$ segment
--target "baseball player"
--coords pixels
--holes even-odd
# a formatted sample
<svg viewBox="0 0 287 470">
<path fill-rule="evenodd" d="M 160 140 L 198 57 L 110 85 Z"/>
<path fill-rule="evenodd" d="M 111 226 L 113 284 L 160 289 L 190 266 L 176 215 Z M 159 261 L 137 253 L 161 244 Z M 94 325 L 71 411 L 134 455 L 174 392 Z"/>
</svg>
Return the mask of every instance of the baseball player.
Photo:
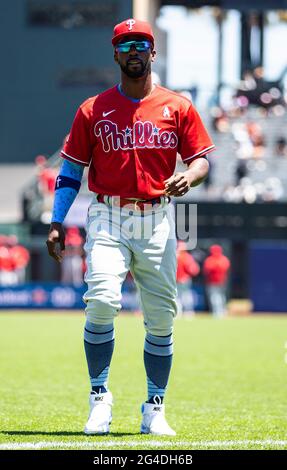
<svg viewBox="0 0 287 470">
<path fill-rule="evenodd" d="M 150 24 L 134 19 L 128 19 L 115 26 L 112 41 L 115 61 L 121 68 L 121 80 L 119 84 L 94 97 L 87 99 L 78 109 L 68 138 L 62 150 L 63 163 L 57 178 L 53 214 L 47 242 L 48 252 L 56 261 L 61 261 L 65 247 L 65 236 L 62 223 L 80 187 L 84 167 L 89 166 L 88 182 L 93 199 L 88 211 L 86 244 L 87 268 L 85 279 L 88 287 L 84 296 L 86 317 L 84 332 L 84 344 L 91 385 L 90 400 L 90 414 L 84 430 L 85 434 L 105 434 L 109 432 L 112 415 L 113 398 L 108 386 L 108 375 L 114 347 L 114 320 L 120 309 L 122 283 L 130 269 L 139 288 L 146 332 L 144 347 L 144 362 L 147 380 L 147 398 L 142 407 L 141 432 L 146 434 L 165 435 L 175 435 L 175 431 L 167 424 L 163 402 L 171 368 L 173 351 L 173 320 L 176 314 L 176 249 L 175 226 L 169 202 L 171 196 L 182 196 L 192 187 L 202 182 L 207 175 L 209 166 L 206 156 L 214 147 L 196 110 L 187 98 L 152 83 L 151 66 L 155 59 L 154 37 Z M 181 153 L 182 161 L 188 165 L 186 171 L 174 174 L 177 152 Z"/>
</svg>

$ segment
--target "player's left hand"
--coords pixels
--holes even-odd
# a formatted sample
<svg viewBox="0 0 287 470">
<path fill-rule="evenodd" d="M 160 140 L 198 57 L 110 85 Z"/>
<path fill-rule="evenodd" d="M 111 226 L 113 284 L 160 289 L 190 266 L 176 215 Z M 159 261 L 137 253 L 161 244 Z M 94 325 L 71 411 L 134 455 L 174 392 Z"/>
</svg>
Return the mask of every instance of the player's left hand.
<svg viewBox="0 0 287 470">
<path fill-rule="evenodd" d="M 53 258 L 58 262 L 61 262 L 63 259 L 65 248 L 65 233 L 63 227 L 61 223 L 53 222 L 52 222 L 49 230 L 48 237 L 46 243 L 49 255 Z"/>
<path fill-rule="evenodd" d="M 171 177 L 164 181 L 165 185 L 165 194 L 169 196 L 173 196 L 178 197 L 182 196 L 188 192 L 190 188 L 190 184 L 189 179 L 185 173 L 184 172 L 180 172 L 171 176 Z"/>
</svg>

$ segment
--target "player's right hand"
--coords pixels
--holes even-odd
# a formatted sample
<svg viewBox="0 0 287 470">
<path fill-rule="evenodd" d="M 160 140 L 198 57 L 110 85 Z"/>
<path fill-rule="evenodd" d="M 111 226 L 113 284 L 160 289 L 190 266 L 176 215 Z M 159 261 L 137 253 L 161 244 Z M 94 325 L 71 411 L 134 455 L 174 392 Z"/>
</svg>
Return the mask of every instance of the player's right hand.
<svg viewBox="0 0 287 470">
<path fill-rule="evenodd" d="M 61 262 L 63 258 L 64 254 L 65 246 L 65 233 L 63 227 L 61 223 L 53 222 L 52 222 L 49 230 L 48 237 L 46 243 L 48 250 L 49 255 L 53 258 L 58 262 Z"/>
</svg>

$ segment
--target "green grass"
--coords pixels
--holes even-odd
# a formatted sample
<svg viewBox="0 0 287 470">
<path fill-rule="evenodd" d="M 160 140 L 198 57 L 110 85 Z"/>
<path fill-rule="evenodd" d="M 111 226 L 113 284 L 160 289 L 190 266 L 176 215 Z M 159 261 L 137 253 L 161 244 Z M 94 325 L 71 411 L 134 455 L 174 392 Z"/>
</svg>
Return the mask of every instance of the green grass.
<svg viewBox="0 0 287 470">
<path fill-rule="evenodd" d="M 122 315 L 116 322 L 116 345 L 110 375 L 110 385 L 115 401 L 113 412 L 114 417 L 110 436 L 85 436 L 82 432 L 88 413 L 89 384 L 82 342 L 83 315 L 67 313 L 58 315 L 54 313 L 1 313 L 0 318 L 0 370 L 1 374 L 0 391 L 1 400 L 0 415 L 0 450 L 5 444 L 38 443 L 40 448 L 149 449 L 226 449 L 287 449 L 286 420 L 287 386 L 286 342 L 287 338 L 287 317 L 232 318 L 219 321 L 204 316 L 192 320 L 180 319 L 175 322 L 175 351 L 173 367 L 165 402 L 168 420 L 177 432 L 176 438 L 139 435 L 140 406 L 146 395 L 145 377 L 142 356 L 144 334 L 141 318 Z"/>
</svg>

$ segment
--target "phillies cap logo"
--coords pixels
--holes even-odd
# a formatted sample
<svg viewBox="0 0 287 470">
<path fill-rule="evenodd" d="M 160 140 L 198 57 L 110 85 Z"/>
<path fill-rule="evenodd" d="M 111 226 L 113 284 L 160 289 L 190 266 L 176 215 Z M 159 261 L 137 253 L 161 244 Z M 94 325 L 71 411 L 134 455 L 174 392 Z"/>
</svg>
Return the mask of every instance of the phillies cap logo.
<svg viewBox="0 0 287 470">
<path fill-rule="evenodd" d="M 136 22 L 134 19 L 130 19 L 126 21 L 126 25 L 128 26 L 128 30 L 131 31 L 133 27 Z"/>
</svg>

